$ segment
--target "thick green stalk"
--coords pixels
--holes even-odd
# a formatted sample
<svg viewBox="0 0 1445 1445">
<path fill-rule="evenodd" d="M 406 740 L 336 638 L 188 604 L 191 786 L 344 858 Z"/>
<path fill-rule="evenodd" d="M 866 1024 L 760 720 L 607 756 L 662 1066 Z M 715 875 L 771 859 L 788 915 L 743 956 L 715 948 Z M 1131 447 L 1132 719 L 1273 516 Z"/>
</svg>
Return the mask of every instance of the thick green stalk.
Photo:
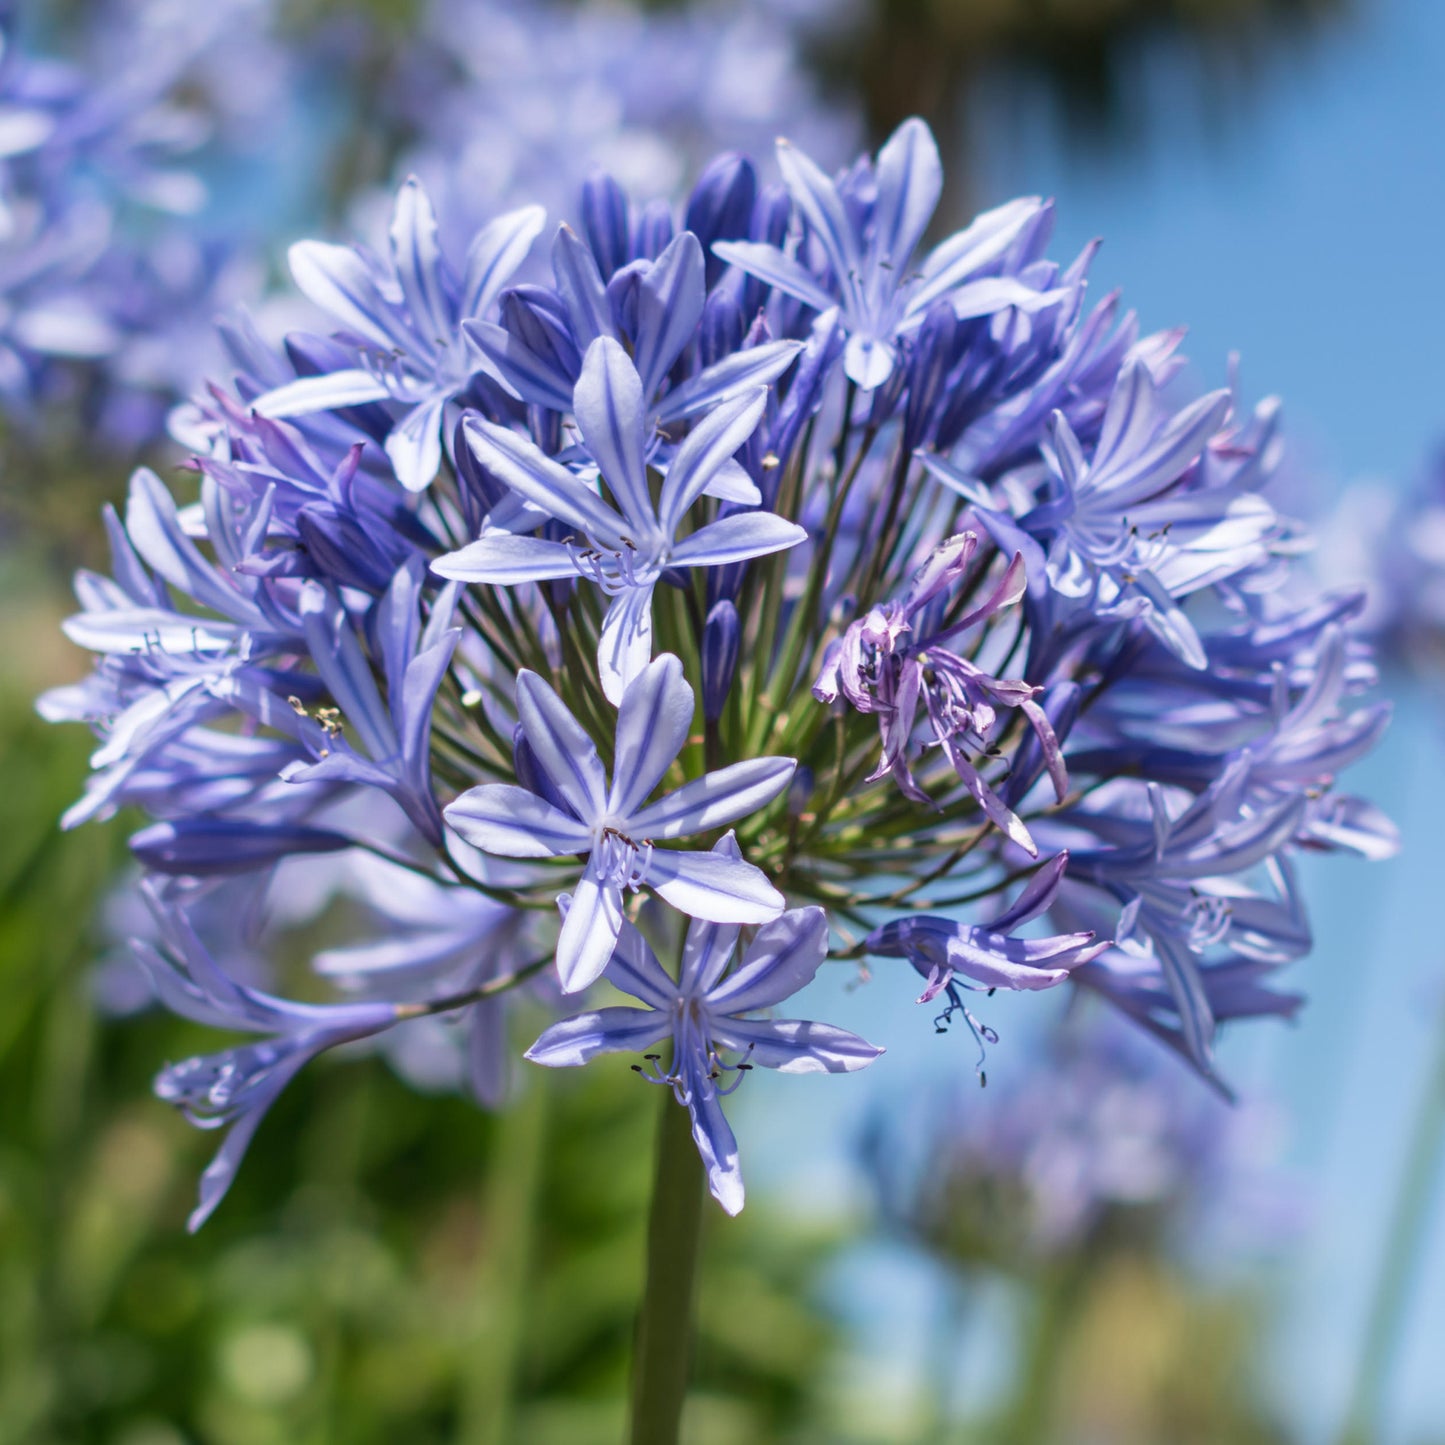
<svg viewBox="0 0 1445 1445">
<path fill-rule="evenodd" d="M 656 1165 L 648 1231 L 646 1281 L 638 1325 L 633 1372 L 631 1445 L 676 1445 L 692 1357 L 694 1291 L 703 1204 L 703 1169 L 692 1139 L 689 1113 L 672 1098 L 671 1090 L 662 1090 Z"/>
<path fill-rule="evenodd" d="M 1445 1148 L 1445 1017 L 1441 1016 L 1436 1044 L 1437 1053 L 1420 1102 L 1386 1242 L 1352 1394 L 1339 1445 L 1366 1445 L 1379 1435 L 1380 1415 L 1390 1367 L 1396 1350 L 1431 1215 L 1431 1201 Z"/>
</svg>

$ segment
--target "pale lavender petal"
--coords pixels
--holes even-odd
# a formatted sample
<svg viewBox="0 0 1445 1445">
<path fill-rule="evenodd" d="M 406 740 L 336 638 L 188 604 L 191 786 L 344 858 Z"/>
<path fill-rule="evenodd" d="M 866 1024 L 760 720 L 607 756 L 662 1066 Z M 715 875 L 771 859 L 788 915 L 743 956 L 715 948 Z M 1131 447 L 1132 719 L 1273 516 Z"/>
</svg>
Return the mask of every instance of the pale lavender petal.
<svg viewBox="0 0 1445 1445">
<path fill-rule="evenodd" d="M 468 248 L 462 289 L 460 316 L 472 318 L 483 316 L 491 307 L 500 292 L 525 259 L 545 223 L 546 214 L 542 206 L 525 206 L 496 218 L 479 231 Z"/>
<path fill-rule="evenodd" d="M 797 766 L 793 759 L 782 757 L 762 757 L 737 763 L 694 779 L 633 815 L 630 820 L 636 836 L 651 839 L 674 839 L 720 827 L 758 810 L 785 790 Z"/>
<path fill-rule="evenodd" d="M 661 966 L 651 948 L 638 930 L 629 923 L 624 923 L 606 972 L 607 981 L 657 1010 L 670 1010 L 678 996 L 678 987 Z"/>
<path fill-rule="evenodd" d="M 392 431 L 385 442 L 385 448 L 397 478 L 408 491 L 419 492 L 427 488 L 435 477 L 440 466 L 442 453 L 440 433 L 445 402 L 443 398 L 435 398 L 413 408 Z"/>
<path fill-rule="evenodd" d="M 599 878 L 595 858 L 591 858 L 572 895 L 557 943 L 556 963 L 563 993 L 574 993 L 586 988 L 602 976 L 615 949 L 623 923 L 622 892 L 620 886 Z"/>
<path fill-rule="evenodd" d="M 437 347 L 448 342 L 455 328 L 453 310 L 443 282 L 443 262 L 435 213 L 422 184 L 415 176 L 410 176 L 398 190 L 389 235 L 393 259 L 405 302 L 415 328 L 423 341 Z"/>
<path fill-rule="evenodd" d="M 634 543 L 658 535 L 657 521 L 648 488 L 645 459 L 646 414 L 641 378 L 621 345 L 610 337 L 600 337 L 588 347 L 574 394 L 574 410 L 585 444 L 628 521 Z"/>
<path fill-rule="evenodd" d="M 300 378 L 260 395 L 252 403 L 253 409 L 263 417 L 281 419 L 385 400 L 390 394 L 385 384 L 369 371 L 357 368 Z"/>
<path fill-rule="evenodd" d="M 1036 196 L 1015 200 L 978 216 L 968 228 L 944 241 L 929 254 L 922 265 L 923 279 L 909 297 L 909 312 L 920 315 L 935 301 L 946 296 L 972 275 L 1001 256 L 1038 212 L 1042 203 Z"/>
<path fill-rule="evenodd" d="M 531 441 L 508 429 L 488 422 L 475 414 L 467 416 L 464 431 L 475 458 L 502 482 L 556 518 L 576 528 L 586 536 L 619 550 L 623 548 L 622 534 L 627 528 L 622 518 L 601 500 L 595 491 L 574 474 L 545 455 Z"/>
<path fill-rule="evenodd" d="M 748 348 L 723 358 L 668 393 L 659 407 L 658 418 L 663 424 L 686 418 L 758 386 L 769 386 L 783 374 L 803 348 L 803 342 L 783 340 Z"/>
<path fill-rule="evenodd" d="M 344 327 L 387 351 L 397 348 L 407 350 L 412 339 L 395 323 L 393 307 L 380 296 L 375 275 L 362 257 L 350 247 L 307 240 L 293 244 L 287 253 L 292 277 L 304 295 Z"/>
<path fill-rule="evenodd" d="M 539 763 L 567 802 L 582 819 L 595 820 L 604 810 L 607 794 L 606 775 L 594 742 L 551 686 L 535 673 L 524 669 L 517 677 L 515 702 L 524 733 Z"/>
<path fill-rule="evenodd" d="M 614 334 L 604 285 L 595 261 L 589 249 L 569 226 L 562 225 L 553 244 L 552 259 L 557 288 L 567 307 L 574 337 L 579 347 L 584 349 L 598 338 Z"/>
<path fill-rule="evenodd" d="M 504 586 L 579 575 L 574 552 L 563 544 L 541 538 L 498 532 L 483 537 L 458 550 L 436 559 L 431 565 L 431 571 L 445 577 Z"/>
<path fill-rule="evenodd" d="M 943 179 L 941 161 L 932 133 L 924 122 L 915 117 L 902 122 L 878 153 L 876 164 L 877 197 L 874 209 L 874 233 L 880 261 L 900 274 L 907 265 L 931 219 L 941 196 Z"/>
<path fill-rule="evenodd" d="M 615 707 L 620 704 L 628 688 L 651 660 L 653 583 L 629 588 L 613 597 L 604 618 L 598 652 L 599 676 L 604 695 Z"/>
<path fill-rule="evenodd" d="M 659 512 L 663 530 L 668 537 L 673 536 L 682 517 L 723 465 L 732 459 L 756 429 L 766 404 L 767 391 L 758 387 L 743 392 L 721 403 L 701 420 L 684 441 L 670 465 L 663 485 Z"/>
<path fill-rule="evenodd" d="M 811 982 L 827 955 L 828 931 L 826 912 L 820 907 L 812 906 L 790 910 L 761 928 L 748 948 L 739 968 L 709 993 L 706 1002 L 710 1012 L 718 1015 L 746 1013 L 775 1006 Z"/>
<path fill-rule="evenodd" d="M 607 800 L 608 813 L 630 819 L 649 796 L 683 748 L 691 728 L 694 711 L 694 692 L 685 680 L 680 659 L 666 653 L 646 666 L 625 690 L 618 712 L 612 788 Z"/>
<path fill-rule="evenodd" d="M 855 232 L 834 181 L 805 154 L 784 139 L 779 139 L 776 148 L 778 165 L 796 207 L 823 248 L 840 284 L 847 286 L 860 270 L 860 259 Z"/>
<path fill-rule="evenodd" d="M 671 1034 L 671 1023 L 667 1016 L 654 1010 L 615 1006 L 578 1015 L 549 1026 L 524 1053 L 523 1058 L 548 1067 L 574 1067 L 583 1065 L 599 1055 L 616 1052 L 642 1052 Z"/>
<path fill-rule="evenodd" d="M 883 384 L 891 376 L 896 360 L 895 350 L 889 342 L 876 337 L 855 333 L 849 337 L 844 354 L 844 368 L 847 375 L 861 390 L 870 391 Z"/>
<path fill-rule="evenodd" d="M 443 810 L 447 822 L 462 838 L 481 850 L 503 856 L 540 858 L 585 853 L 592 847 L 591 831 L 529 790 L 510 784 L 485 784 L 466 791 Z"/>
<path fill-rule="evenodd" d="M 735 1216 L 743 1209 L 745 1193 L 739 1165 L 736 1138 L 723 1113 L 721 1101 L 711 1083 L 704 1080 L 696 1083 L 690 1091 L 688 1105 L 693 1127 L 693 1136 L 706 1170 L 710 1192 L 728 1214 Z"/>
<path fill-rule="evenodd" d="M 737 512 L 706 525 L 686 538 L 673 549 L 670 560 L 676 566 L 707 566 L 724 565 L 785 550 L 806 541 L 808 534 L 803 528 L 774 514 L 765 512 Z"/>
<path fill-rule="evenodd" d="M 869 1065 L 885 1051 L 849 1031 L 829 1024 L 802 1020 L 744 1020 L 730 1018 L 712 1021 L 712 1037 L 715 1043 L 744 1054 L 746 1063 L 787 1073 L 838 1073 L 859 1071 Z"/>
<path fill-rule="evenodd" d="M 704 261 L 699 241 L 691 231 L 684 231 L 670 242 L 644 278 L 638 292 L 636 365 L 646 396 L 653 396 L 662 386 L 669 371 L 692 337 L 703 310 L 705 296 Z"/>
<path fill-rule="evenodd" d="M 733 241 L 713 243 L 713 253 L 732 265 L 822 313 L 836 304 L 836 300 L 802 264 L 773 246 L 756 242 Z"/>
<path fill-rule="evenodd" d="M 720 923 L 756 924 L 765 922 L 781 913 L 786 902 L 761 871 L 749 864 L 712 853 L 690 853 L 656 848 L 651 852 L 645 882 L 667 903 L 690 916 Z"/>
</svg>

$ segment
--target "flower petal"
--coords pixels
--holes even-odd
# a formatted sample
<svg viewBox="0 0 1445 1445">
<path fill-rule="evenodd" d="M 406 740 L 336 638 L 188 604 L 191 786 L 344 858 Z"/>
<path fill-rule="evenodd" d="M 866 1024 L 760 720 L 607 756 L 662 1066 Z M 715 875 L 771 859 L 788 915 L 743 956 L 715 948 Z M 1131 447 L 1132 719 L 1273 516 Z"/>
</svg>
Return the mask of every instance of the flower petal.
<svg viewBox="0 0 1445 1445">
<path fill-rule="evenodd" d="M 579 817 L 590 822 L 603 812 L 607 795 L 606 775 L 594 742 L 554 690 L 537 674 L 524 669 L 518 676 L 516 686 L 517 711 L 528 743 L 544 771 Z"/>
<path fill-rule="evenodd" d="M 810 983 L 827 955 L 828 931 L 826 912 L 820 907 L 812 906 L 788 911 L 759 930 L 738 969 L 707 995 L 708 1011 L 718 1014 L 739 1014 L 772 1007 Z"/>
<path fill-rule="evenodd" d="M 721 1100 L 710 1081 L 701 1080 L 689 1090 L 689 1112 L 691 1116 L 693 1137 L 705 1167 L 710 1192 L 728 1214 L 736 1216 L 743 1207 L 745 1196 L 738 1158 L 736 1138 L 723 1113 Z"/>
<path fill-rule="evenodd" d="M 837 301 L 802 264 L 774 246 L 763 243 L 742 241 L 714 242 L 713 252 L 731 265 L 821 312 L 835 305 Z"/>
<path fill-rule="evenodd" d="M 786 902 L 761 871 L 750 864 L 711 853 L 693 853 L 655 848 L 650 855 L 645 881 L 667 903 L 690 916 L 713 922 L 745 924 L 766 922 L 781 913 Z"/>
<path fill-rule="evenodd" d="M 769 802 L 786 788 L 796 768 L 795 760 L 782 757 L 763 757 L 743 761 L 694 779 L 630 817 L 635 836 L 653 839 L 674 839 L 719 827 L 752 813 Z"/>
<path fill-rule="evenodd" d="M 774 514 L 765 512 L 738 512 L 709 523 L 687 537 L 672 550 L 670 561 L 677 566 L 716 566 L 747 560 L 790 548 L 807 540 L 808 534 L 805 529 Z"/>
<path fill-rule="evenodd" d="M 607 800 L 607 811 L 619 817 L 630 818 L 655 788 L 686 742 L 694 714 L 694 692 L 684 679 L 680 660 L 666 653 L 647 665 L 626 689 L 619 708 L 612 787 Z"/>
<path fill-rule="evenodd" d="M 668 469 L 663 485 L 659 510 L 662 530 L 669 537 L 673 536 L 682 517 L 723 465 L 729 461 L 755 431 L 765 408 L 767 396 L 766 388 L 757 387 L 748 389 L 721 403 L 701 420 L 684 441 Z"/>
<path fill-rule="evenodd" d="M 435 477 L 440 466 L 442 452 L 440 435 L 445 399 L 437 397 L 416 406 L 393 428 L 384 445 L 397 479 L 410 492 L 424 491 Z"/>
<path fill-rule="evenodd" d="M 574 993 L 584 989 L 602 976 L 614 952 L 623 923 L 622 892 L 618 885 L 599 879 L 595 858 L 590 860 L 571 898 L 557 943 L 556 963 L 563 992 Z"/>
<path fill-rule="evenodd" d="M 585 1064 L 598 1055 L 616 1052 L 640 1052 L 661 1041 L 672 1032 L 668 1016 L 653 1009 L 639 1009 L 626 1006 L 614 1006 L 577 1015 L 554 1024 L 545 1030 L 522 1056 L 528 1060 L 549 1067 L 575 1067 Z"/>
<path fill-rule="evenodd" d="M 469 245 L 461 296 L 460 313 L 463 317 L 481 317 L 490 309 L 503 287 L 526 258 L 546 222 L 545 208 L 533 204 L 495 218 L 480 230 Z"/>
<path fill-rule="evenodd" d="M 758 386 L 769 386 L 785 372 L 805 346 L 800 341 L 781 340 L 743 349 L 721 359 L 669 392 L 659 407 L 658 420 L 664 423 L 680 420 L 704 411 L 742 391 Z"/>
<path fill-rule="evenodd" d="M 625 589 L 613 598 L 605 615 L 599 642 L 598 658 L 599 674 L 604 694 L 615 707 L 620 705 L 628 690 L 651 661 L 653 583 Z"/>
<path fill-rule="evenodd" d="M 276 420 L 384 400 L 390 395 L 387 387 L 372 372 L 357 368 L 300 378 L 256 397 L 251 406 L 261 416 Z"/>
<path fill-rule="evenodd" d="M 729 1018 L 724 1021 L 714 1021 L 711 1032 L 714 1043 L 745 1053 L 747 1063 L 788 1073 L 834 1073 L 853 1072 L 869 1066 L 884 1050 L 849 1031 L 829 1024 L 802 1020 L 743 1020 Z"/>
<path fill-rule="evenodd" d="M 511 857 L 548 857 L 587 853 L 591 849 L 592 835 L 586 827 L 526 789 L 511 784 L 486 784 L 465 791 L 443 811 L 447 822 L 463 839 L 485 852 Z"/>
<path fill-rule="evenodd" d="M 578 571 L 573 552 L 563 544 L 541 538 L 495 532 L 435 560 L 430 570 L 444 577 L 503 586 L 574 576 Z"/>
<path fill-rule="evenodd" d="M 643 279 L 637 294 L 637 339 L 635 359 L 645 395 L 651 397 L 661 388 L 669 371 L 692 338 L 703 309 L 705 297 L 704 261 L 698 237 L 686 230 L 670 242 Z"/>
<path fill-rule="evenodd" d="M 607 335 L 592 342 L 585 353 L 582 370 L 574 392 L 574 412 L 586 446 L 630 525 L 630 534 L 635 542 L 658 535 L 657 521 L 647 484 L 644 431 L 646 422 L 642 382 L 635 367 L 620 344 Z"/>
<path fill-rule="evenodd" d="M 465 438 L 477 460 L 493 472 L 500 481 L 554 517 L 577 528 L 592 539 L 620 549 L 624 546 L 620 534 L 626 529 L 622 518 L 577 476 L 545 455 L 534 443 L 515 432 L 484 420 L 477 414 L 469 414 L 464 423 Z"/>
<path fill-rule="evenodd" d="M 398 190 L 389 235 L 393 260 L 411 321 L 419 336 L 434 345 L 449 341 L 455 329 L 456 322 L 443 278 L 443 262 L 435 213 L 421 182 L 411 175 Z"/>
</svg>

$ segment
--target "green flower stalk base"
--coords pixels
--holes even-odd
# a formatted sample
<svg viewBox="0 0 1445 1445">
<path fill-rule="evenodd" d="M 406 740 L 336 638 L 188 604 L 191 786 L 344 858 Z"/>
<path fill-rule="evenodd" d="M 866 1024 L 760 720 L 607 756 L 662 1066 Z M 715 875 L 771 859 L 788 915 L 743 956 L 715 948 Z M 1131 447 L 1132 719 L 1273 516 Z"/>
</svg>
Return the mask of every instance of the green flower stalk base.
<svg viewBox="0 0 1445 1445">
<path fill-rule="evenodd" d="M 693 1338 L 692 1316 L 704 1192 L 703 1168 L 692 1139 L 690 1115 L 666 1089 L 662 1093 L 656 1165 L 648 1231 L 646 1278 L 637 1334 L 633 1375 L 631 1445 L 676 1445 L 691 1365 Z"/>
</svg>

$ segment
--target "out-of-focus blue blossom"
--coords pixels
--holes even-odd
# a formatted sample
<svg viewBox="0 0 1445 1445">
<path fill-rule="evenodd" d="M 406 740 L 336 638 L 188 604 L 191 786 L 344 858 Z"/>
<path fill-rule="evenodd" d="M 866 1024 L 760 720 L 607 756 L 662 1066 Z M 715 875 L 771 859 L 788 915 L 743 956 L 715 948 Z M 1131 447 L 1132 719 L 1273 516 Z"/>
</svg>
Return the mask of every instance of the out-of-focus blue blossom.
<svg viewBox="0 0 1445 1445">
<path fill-rule="evenodd" d="M 642 1052 L 667 1038 L 673 1043 L 672 1064 L 664 1071 L 660 1055 L 649 1054 L 644 1077 L 669 1087 L 691 1114 L 694 1138 L 706 1166 L 710 1190 L 729 1215 L 740 1212 L 745 1198 L 735 1136 L 723 1113 L 721 1101 L 754 1066 L 791 1073 L 852 1072 L 867 1066 L 884 1051 L 850 1032 L 834 1026 L 801 1020 L 750 1017 L 783 1002 L 811 981 L 826 957 L 828 929 L 825 911 L 815 907 L 788 911 L 760 927 L 736 967 L 729 969 L 740 930 L 713 922 L 693 921 L 685 938 L 678 980 L 672 979 L 636 928 L 624 924 L 608 972 L 609 980 L 647 1007 L 615 1006 L 574 1016 L 549 1027 L 526 1052 L 527 1058 L 550 1067 L 577 1066 L 608 1052 Z M 741 861 L 730 834 L 715 850 L 719 856 Z M 737 1055 L 731 1063 L 723 1060 L 724 1051 Z"/>
<path fill-rule="evenodd" d="M 167 1066 L 156 1080 L 157 1095 L 181 1109 L 191 1121 L 205 1128 L 229 1127 L 226 1139 L 201 1178 L 200 1200 L 188 1223 L 193 1231 L 203 1224 L 224 1196 L 266 1111 L 302 1066 L 327 1049 L 389 1029 L 407 1015 L 405 1007 L 386 1002 L 326 1005 L 297 1004 L 238 984 L 220 968 L 184 918 L 156 896 L 155 904 L 165 946 L 164 951 L 137 939 L 135 949 L 163 1003 L 182 1016 L 217 1028 L 266 1035 L 262 1040 Z"/>
<path fill-rule="evenodd" d="M 961 1256 L 958 1263 L 1018 1270 L 1087 1245 L 1110 1222 L 1167 1239 L 1198 1255 L 1222 1244 L 1233 1257 L 1278 1248 L 1300 1224 L 1302 1205 L 1278 1170 L 1279 1126 L 1276 1109 L 1256 1099 L 1231 1107 L 1190 1085 L 1159 1050 L 1097 1012 L 1060 1023 L 1038 1046 L 1036 1060 L 987 1092 L 938 1100 L 937 1110 L 919 1110 L 911 1130 L 870 1129 L 864 1150 L 885 1220 L 915 1242 Z"/>
</svg>

